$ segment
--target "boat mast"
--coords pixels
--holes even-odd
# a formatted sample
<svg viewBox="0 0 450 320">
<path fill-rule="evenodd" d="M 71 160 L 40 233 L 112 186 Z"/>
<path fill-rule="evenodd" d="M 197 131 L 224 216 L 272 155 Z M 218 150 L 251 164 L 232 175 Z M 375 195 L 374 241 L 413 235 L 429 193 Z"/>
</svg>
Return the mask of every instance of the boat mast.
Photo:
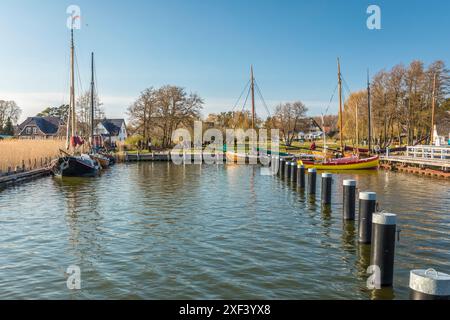
<svg viewBox="0 0 450 320">
<path fill-rule="evenodd" d="M 338 57 L 337 61 L 338 65 L 338 77 L 339 97 L 339 112 L 340 132 L 340 142 L 341 150 L 342 154 L 344 154 L 343 137 L 343 120 L 342 101 L 342 81 L 340 67 L 340 62 Z"/>
<path fill-rule="evenodd" d="M 70 78 L 71 76 L 70 83 L 70 109 L 71 117 L 70 115 L 71 125 L 71 137 L 75 137 L 76 135 L 76 125 L 75 96 L 75 82 L 74 61 L 74 53 L 75 49 L 74 42 L 74 30 L 72 27 L 71 32 L 71 63 Z"/>
<path fill-rule="evenodd" d="M 359 106 L 357 101 L 356 103 L 355 119 L 356 129 L 356 145 L 358 155 L 359 153 L 359 125 L 358 120 L 359 122 L 358 116 Z"/>
<path fill-rule="evenodd" d="M 367 70 L 367 84 L 368 104 L 368 143 L 369 155 L 371 154 L 372 150 L 372 137 L 371 118 L 371 96 L 370 87 L 369 70 Z"/>
<path fill-rule="evenodd" d="M 435 99 L 436 91 L 436 83 L 437 77 L 435 72 L 434 77 L 433 83 L 432 102 L 432 110 L 431 125 L 430 144 L 433 145 L 434 141 L 434 134 L 435 116 L 435 109 L 436 97 Z"/>
<path fill-rule="evenodd" d="M 255 129 L 255 94 L 254 79 L 253 66 L 251 66 L 251 86 L 252 104 L 252 129 Z"/>
<path fill-rule="evenodd" d="M 95 98 L 94 94 L 95 90 L 94 73 L 94 54 L 92 51 L 91 58 L 91 108 L 90 121 L 91 129 L 90 127 L 91 138 L 90 136 L 91 144 L 91 148 L 95 147 L 94 146 L 94 131 L 95 107 Z"/>
</svg>

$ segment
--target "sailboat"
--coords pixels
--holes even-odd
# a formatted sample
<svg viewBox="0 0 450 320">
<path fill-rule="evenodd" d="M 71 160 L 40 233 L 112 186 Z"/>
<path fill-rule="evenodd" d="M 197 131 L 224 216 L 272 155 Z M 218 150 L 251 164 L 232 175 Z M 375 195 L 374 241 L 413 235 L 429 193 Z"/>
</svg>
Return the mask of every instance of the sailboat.
<svg viewBox="0 0 450 320">
<path fill-rule="evenodd" d="M 349 156 L 340 158 L 330 158 L 325 156 L 322 160 L 298 160 L 299 164 L 303 164 L 307 168 L 315 168 L 319 170 L 350 170 L 373 169 L 379 168 L 379 156 L 370 156 L 370 152 L 368 158 L 361 158 L 359 154 Z M 345 155 L 345 150 L 343 136 L 343 121 L 342 98 L 342 80 L 339 57 L 337 61 L 338 65 L 338 77 L 339 99 L 339 112 L 340 146 L 340 154 Z M 368 84 L 368 89 L 369 111 L 370 109 L 370 87 Z M 369 118 L 369 140 L 371 135 L 370 120 Z M 369 112 L 369 116 L 370 118 L 370 110 Z"/>
<path fill-rule="evenodd" d="M 86 154 L 76 155 L 77 151 L 77 148 L 82 146 L 84 142 L 77 134 L 76 106 L 75 93 L 75 83 L 74 60 L 75 49 L 74 40 L 74 30 L 72 27 L 71 32 L 71 51 L 70 86 L 70 100 L 67 123 L 66 140 L 66 147 L 67 151 L 61 150 L 62 156 L 56 160 L 52 168 L 53 175 L 60 177 L 93 177 L 98 175 L 100 167 L 99 163 Z"/>
<path fill-rule="evenodd" d="M 103 169 L 110 167 L 110 159 L 104 155 L 97 152 L 97 148 L 96 141 L 94 136 L 95 116 L 95 87 L 94 64 L 94 54 L 92 51 L 91 58 L 91 89 L 90 91 L 91 95 L 90 100 L 91 105 L 90 106 L 90 138 L 89 138 L 91 150 L 90 157 L 99 163 Z"/>
<path fill-rule="evenodd" d="M 255 147 L 250 150 L 246 151 L 236 150 L 233 145 L 232 151 L 227 145 L 226 152 L 226 157 L 228 161 L 240 163 L 254 163 L 256 164 L 259 158 L 258 151 L 256 146 L 257 142 L 257 136 L 250 138 L 254 144 Z M 254 133 L 256 121 L 255 104 L 255 80 L 253 70 L 253 66 L 251 66 L 251 73 L 250 86 L 252 103 L 251 122 L 251 128 Z M 252 143 L 250 141 L 249 146 L 252 146 Z"/>
</svg>

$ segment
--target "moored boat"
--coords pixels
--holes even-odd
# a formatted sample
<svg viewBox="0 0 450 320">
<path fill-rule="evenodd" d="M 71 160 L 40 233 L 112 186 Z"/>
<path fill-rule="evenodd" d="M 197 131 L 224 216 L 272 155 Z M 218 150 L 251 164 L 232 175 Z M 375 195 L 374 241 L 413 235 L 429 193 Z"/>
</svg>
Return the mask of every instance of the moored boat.
<svg viewBox="0 0 450 320">
<path fill-rule="evenodd" d="M 72 27 L 71 34 L 71 60 L 70 99 L 67 124 L 66 139 L 66 147 L 69 152 L 60 150 L 62 155 L 55 161 L 52 167 L 52 171 L 55 176 L 64 177 L 91 177 L 95 176 L 99 173 L 100 167 L 97 161 L 92 159 L 89 155 L 76 155 L 80 153 L 78 147 L 81 148 L 84 142 L 77 134 L 76 104 L 75 97 L 75 75 L 74 64 L 75 56 L 74 35 L 74 31 Z"/>
<path fill-rule="evenodd" d="M 70 156 L 60 157 L 57 161 L 52 170 L 54 175 L 60 177 L 94 177 L 98 175 L 100 170 L 99 164 L 95 160 L 91 159 L 89 155 L 83 155 L 79 156 Z"/>
<path fill-rule="evenodd" d="M 358 170 L 377 169 L 379 166 L 379 156 L 374 156 L 367 158 L 362 158 L 355 156 L 351 157 L 332 159 L 327 159 L 323 161 L 298 160 L 299 165 L 303 164 L 307 169 L 312 168 L 319 170 Z"/>
</svg>

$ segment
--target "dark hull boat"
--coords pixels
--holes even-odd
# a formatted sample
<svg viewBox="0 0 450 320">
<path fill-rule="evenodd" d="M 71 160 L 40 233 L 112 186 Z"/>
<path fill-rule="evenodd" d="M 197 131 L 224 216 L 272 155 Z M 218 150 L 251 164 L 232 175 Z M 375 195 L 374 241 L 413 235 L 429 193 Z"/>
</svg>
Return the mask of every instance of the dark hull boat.
<svg viewBox="0 0 450 320">
<path fill-rule="evenodd" d="M 88 157 L 80 156 L 68 156 L 59 158 L 57 162 L 54 166 L 52 170 L 55 176 L 64 177 L 96 177 L 99 173 L 100 167 L 98 163 Z"/>
</svg>

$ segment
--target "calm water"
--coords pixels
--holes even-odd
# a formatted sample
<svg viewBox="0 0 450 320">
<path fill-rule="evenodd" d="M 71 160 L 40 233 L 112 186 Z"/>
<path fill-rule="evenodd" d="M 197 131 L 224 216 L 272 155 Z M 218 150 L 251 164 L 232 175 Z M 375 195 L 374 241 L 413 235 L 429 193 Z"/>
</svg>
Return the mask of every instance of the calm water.
<svg viewBox="0 0 450 320">
<path fill-rule="evenodd" d="M 450 274 L 450 182 L 382 171 L 339 175 L 335 179 L 332 210 L 322 210 L 319 198 L 315 201 L 306 197 L 292 186 L 274 177 L 261 176 L 259 167 L 241 166 L 175 166 L 165 163 L 117 165 L 98 178 L 81 180 L 74 179 L 60 180 L 50 177 L 0 191 L 0 299 L 166 299 L 260 299 L 370 299 L 375 298 L 408 299 L 409 269 L 432 267 Z M 398 225 L 402 232 L 396 249 L 395 288 L 376 291 L 366 290 L 368 247 L 355 243 L 356 224 L 343 224 L 341 217 L 342 203 L 340 187 L 344 178 L 356 178 L 361 190 L 377 191 L 381 208 L 399 214 Z M 81 267 L 82 291 L 67 290 L 65 271 L 70 264 Z"/>
</svg>

